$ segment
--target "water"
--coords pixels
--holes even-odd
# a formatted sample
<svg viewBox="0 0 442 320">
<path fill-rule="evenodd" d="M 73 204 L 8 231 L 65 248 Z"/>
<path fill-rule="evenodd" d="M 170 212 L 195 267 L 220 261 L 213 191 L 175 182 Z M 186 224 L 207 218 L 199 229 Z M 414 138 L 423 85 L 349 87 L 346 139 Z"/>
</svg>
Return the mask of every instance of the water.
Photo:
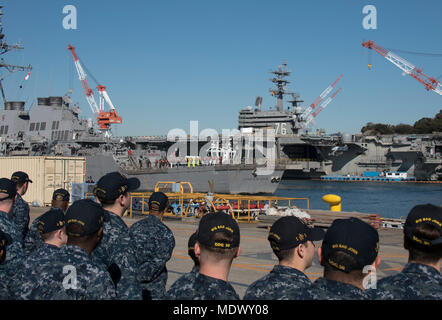
<svg viewBox="0 0 442 320">
<path fill-rule="evenodd" d="M 328 194 L 335 194 L 340 196 L 342 200 L 342 211 L 355 211 L 365 213 L 374 213 L 379 214 L 383 217 L 396 218 L 405 218 L 408 214 L 412 207 L 418 204 L 424 204 L 429 203 L 440 206 L 442 205 L 442 184 L 420 183 L 386 183 L 364 182 L 333 182 L 310 180 L 283 180 L 280 185 L 274 196 L 289 197 L 305 197 L 309 198 L 310 204 L 310 209 L 318 209 L 329 210 L 329 205 L 322 201 L 322 196 Z M 305 207 L 305 202 L 294 203 L 301 208 Z"/>
</svg>

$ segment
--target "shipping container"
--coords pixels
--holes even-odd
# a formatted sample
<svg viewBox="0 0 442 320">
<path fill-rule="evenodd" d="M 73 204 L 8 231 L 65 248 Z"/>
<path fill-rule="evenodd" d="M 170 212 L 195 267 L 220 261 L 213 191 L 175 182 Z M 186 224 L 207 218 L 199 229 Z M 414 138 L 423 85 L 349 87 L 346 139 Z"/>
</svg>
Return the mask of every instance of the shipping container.
<svg viewBox="0 0 442 320">
<path fill-rule="evenodd" d="M 52 196 L 53 192 L 59 188 L 63 188 L 71 192 L 72 183 L 80 183 L 85 181 L 86 167 L 86 161 L 84 157 L 43 156 L 19 156 L 15 157 L 0 157 L 0 177 L 11 178 L 12 174 L 17 171 L 25 171 L 33 182 L 29 184 L 28 190 L 23 197 L 25 201 L 31 204 L 35 202 L 47 206 L 51 204 Z"/>
</svg>

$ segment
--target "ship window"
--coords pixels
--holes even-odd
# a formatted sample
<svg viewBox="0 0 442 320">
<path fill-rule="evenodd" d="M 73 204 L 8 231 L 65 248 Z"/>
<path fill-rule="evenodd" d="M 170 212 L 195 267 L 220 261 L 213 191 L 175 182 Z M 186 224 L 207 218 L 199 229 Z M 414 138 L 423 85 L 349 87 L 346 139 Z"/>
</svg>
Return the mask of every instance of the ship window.
<svg viewBox="0 0 442 320">
<path fill-rule="evenodd" d="M 51 136 L 51 140 L 54 140 L 54 131 L 52 131 Z"/>
<path fill-rule="evenodd" d="M 30 125 L 30 129 L 28 130 L 33 131 L 34 131 L 35 125 L 35 123 L 31 123 Z"/>
<path fill-rule="evenodd" d="M 68 130 L 65 130 L 64 133 L 64 140 L 67 140 L 68 138 Z"/>
<path fill-rule="evenodd" d="M 36 123 L 35 126 L 35 131 L 39 131 L 40 125 L 40 123 Z"/>
<path fill-rule="evenodd" d="M 52 121 L 52 130 L 56 129 L 55 128 L 56 121 Z"/>
<path fill-rule="evenodd" d="M 4 134 L 7 134 L 8 132 L 8 126 L 5 126 L 4 130 Z"/>
<path fill-rule="evenodd" d="M 57 121 L 56 124 L 56 128 L 58 131 L 59 127 L 59 121 Z"/>
<path fill-rule="evenodd" d="M 46 122 L 42 122 L 40 125 L 40 130 L 42 131 L 46 129 Z"/>
<path fill-rule="evenodd" d="M 0 129 L 0 135 L 3 134 L 4 128 L 4 126 L 1 126 Z"/>
</svg>

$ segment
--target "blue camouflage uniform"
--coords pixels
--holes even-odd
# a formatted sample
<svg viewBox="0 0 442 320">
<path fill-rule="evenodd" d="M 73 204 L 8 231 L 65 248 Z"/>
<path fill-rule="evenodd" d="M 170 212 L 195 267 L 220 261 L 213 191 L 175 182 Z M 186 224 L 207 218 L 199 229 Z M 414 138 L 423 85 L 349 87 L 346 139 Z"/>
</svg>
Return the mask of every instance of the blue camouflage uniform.
<svg viewBox="0 0 442 320">
<path fill-rule="evenodd" d="M 409 300 L 425 300 L 429 299 L 434 300 L 442 300 L 442 276 L 438 270 L 430 266 L 417 263 L 408 263 L 400 273 L 382 279 L 377 282 L 377 290 L 392 294 L 392 299 Z"/>
<path fill-rule="evenodd" d="M 105 210 L 105 214 L 107 217 L 103 223 L 103 237 L 98 245 L 91 254 L 92 258 L 95 262 L 103 264 L 104 269 L 108 269 L 112 266 L 118 266 L 121 276 L 116 286 L 116 290 L 118 299 L 140 300 L 142 296 L 141 288 L 137 280 L 137 269 L 138 265 L 135 256 L 135 250 L 133 241 L 130 234 L 129 229 L 123 220 L 115 214 L 109 211 Z"/>
<path fill-rule="evenodd" d="M 174 283 L 167 293 L 166 298 L 170 300 L 238 300 L 240 299 L 231 284 L 225 281 L 207 276 L 199 273 L 195 276 L 182 277 L 178 279 L 179 283 L 177 284 Z"/>
<path fill-rule="evenodd" d="M 342 282 L 331 280 L 322 277 L 313 282 L 313 285 L 305 291 L 295 298 L 302 299 L 325 300 L 372 300 L 371 295 L 364 290 L 352 285 Z"/>
<path fill-rule="evenodd" d="M 286 266 L 276 265 L 269 274 L 256 281 L 249 286 L 244 296 L 244 300 L 268 300 L 291 299 L 290 297 L 297 294 L 304 289 L 310 287 L 311 283 L 310 279 L 302 272 L 294 268 Z"/>
<path fill-rule="evenodd" d="M 77 246 L 69 245 L 64 245 L 54 255 L 40 256 L 41 258 L 35 261 L 34 268 L 21 277 L 21 282 L 18 299 L 31 300 L 91 300 L 114 299 L 116 298 L 115 288 L 109 273 L 98 264 L 92 261 L 89 254 L 83 249 Z"/>
<path fill-rule="evenodd" d="M 23 199 L 21 195 L 17 193 L 17 197 L 15 202 L 11 210 L 11 219 L 17 227 L 18 230 L 21 236 L 20 238 L 20 242 L 23 243 L 25 238 L 28 231 L 29 223 L 30 219 L 29 212 L 30 211 L 29 206 L 25 200 Z"/>
<path fill-rule="evenodd" d="M 7 213 L 0 211 L 0 230 L 7 234 L 11 237 L 12 242 L 6 246 L 6 256 L 4 262 L 0 266 L 0 299 L 7 299 L 12 297 L 12 292 L 9 291 L 12 285 L 12 280 L 17 271 L 20 270 L 22 264 L 24 259 L 24 254 L 21 240 L 21 235 L 17 229 L 15 224 L 11 221 Z"/>
<path fill-rule="evenodd" d="M 41 217 L 37 217 L 32 223 L 26 236 L 24 240 L 24 251 L 26 256 L 28 256 L 34 251 L 41 246 L 44 242 L 39 231 L 38 230 L 38 223 L 40 219 L 39 218 Z"/>
<path fill-rule="evenodd" d="M 143 290 L 143 296 L 147 299 L 162 299 L 166 292 L 166 285 L 168 276 L 167 272 L 166 263 L 170 260 L 175 244 L 175 239 L 171 230 L 157 217 L 152 215 L 148 215 L 143 219 L 133 224 L 130 228 L 131 235 L 136 247 L 136 258 L 139 266 L 138 273 L 138 279 Z"/>
<path fill-rule="evenodd" d="M 33 270 L 39 267 L 41 261 L 47 261 L 51 259 L 60 250 L 57 246 L 49 244 L 43 242 L 41 245 L 26 258 L 24 260 L 23 264 L 14 276 L 11 282 L 11 291 L 16 299 L 20 297 L 22 290 L 22 284 L 26 275 L 29 273 L 33 272 Z"/>
</svg>

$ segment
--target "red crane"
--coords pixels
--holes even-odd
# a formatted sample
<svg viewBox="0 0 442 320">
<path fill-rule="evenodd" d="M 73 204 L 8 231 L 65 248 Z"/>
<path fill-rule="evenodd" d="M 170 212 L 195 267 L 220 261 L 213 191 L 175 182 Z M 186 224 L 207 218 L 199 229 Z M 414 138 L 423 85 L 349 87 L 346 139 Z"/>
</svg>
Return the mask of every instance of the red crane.
<svg viewBox="0 0 442 320">
<path fill-rule="evenodd" d="M 93 90 L 90 87 L 86 79 L 86 75 L 80 62 L 73 46 L 68 45 L 68 50 L 70 50 L 72 54 L 74 61 L 75 66 L 85 94 L 87 100 L 91 108 L 92 112 L 96 118 L 99 129 L 104 132 L 105 136 L 110 136 L 110 125 L 115 123 L 122 124 L 122 118 L 117 114 L 116 110 L 109 97 L 106 90 L 106 87 L 101 85 L 97 84 L 97 88 L 99 95 L 99 104 L 96 103 Z M 107 111 L 104 110 L 104 105 L 105 101 L 109 105 L 110 109 Z"/>
<path fill-rule="evenodd" d="M 436 78 L 425 75 L 422 71 L 422 69 L 415 66 L 406 60 L 397 55 L 390 51 L 374 43 L 374 41 L 367 41 L 362 43 L 362 46 L 369 49 L 373 49 L 395 65 L 402 70 L 404 73 L 409 75 L 424 85 L 427 90 L 432 90 L 442 96 L 442 86 L 440 82 Z"/>
</svg>

